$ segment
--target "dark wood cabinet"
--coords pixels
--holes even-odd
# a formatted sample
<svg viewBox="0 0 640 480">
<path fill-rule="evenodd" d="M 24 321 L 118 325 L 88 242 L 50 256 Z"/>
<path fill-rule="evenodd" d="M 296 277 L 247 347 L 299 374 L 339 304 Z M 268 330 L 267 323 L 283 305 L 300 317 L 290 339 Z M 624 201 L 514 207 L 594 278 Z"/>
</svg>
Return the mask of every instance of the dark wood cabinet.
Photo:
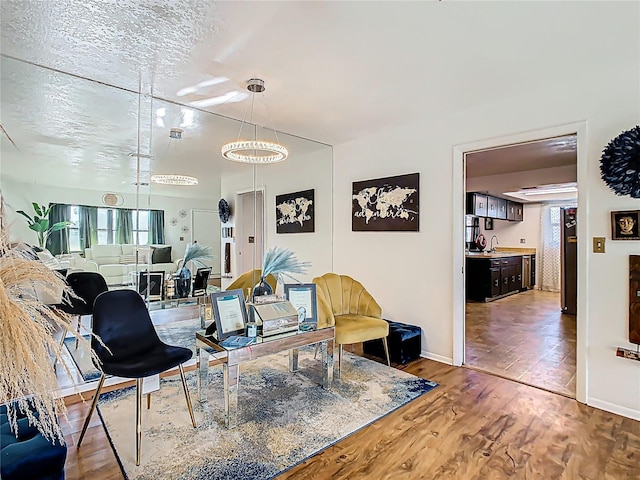
<svg viewBox="0 0 640 480">
<path fill-rule="evenodd" d="M 467 299 L 481 301 L 490 301 L 512 293 L 519 292 L 522 286 L 522 255 L 496 258 L 467 257 L 466 262 L 466 285 Z"/>
<path fill-rule="evenodd" d="M 498 218 L 498 198 L 490 196 L 488 196 L 487 199 L 488 214 L 486 215 L 490 218 Z"/>
<path fill-rule="evenodd" d="M 516 203 L 511 201 L 507 201 L 507 220 L 514 221 L 516 217 Z"/>
<path fill-rule="evenodd" d="M 514 220 L 517 221 L 523 221 L 523 204 L 519 203 L 515 203 L 515 216 Z"/>
<path fill-rule="evenodd" d="M 476 193 L 467 193 L 467 206 L 466 213 L 470 215 L 474 215 L 482 217 L 486 217 L 488 213 L 488 209 L 487 202 L 488 198 L 486 194 Z"/>
<path fill-rule="evenodd" d="M 466 215 L 474 215 L 480 217 L 484 217 L 514 221 L 523 221 L 523 203 L 514 202 L 482 193 L 478 192 L 467 192 L 466 211 Z"/>
<path fill-rule="evenodd" d="M 507 216 L 507 200 L 499 198 L 497 199 L 498 203 L 497 208 L 498 211 L 497 218 L 506 220 Z"/>
</svg>

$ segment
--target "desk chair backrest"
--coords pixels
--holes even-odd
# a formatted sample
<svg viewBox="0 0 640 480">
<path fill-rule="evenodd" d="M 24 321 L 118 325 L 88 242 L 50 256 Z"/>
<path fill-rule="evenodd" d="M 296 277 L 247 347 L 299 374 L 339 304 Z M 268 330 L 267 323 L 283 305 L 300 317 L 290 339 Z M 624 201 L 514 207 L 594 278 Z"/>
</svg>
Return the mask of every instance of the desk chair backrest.
<svg viewBox="0 0 640 480">
<path fill-rule="evenodd" d="M 112 362 L 131 357 L 143 356 L 147 352 L 151 350 L 161 342 L 152 323 L 146 304 L 140 295 L 133 290 L 124 289 L 107 292 L 99 295 L 94 304 L 93 319 L 93 331 L 109 349 L 108 351 L 96 338 L 92 337 L 91 345 L 100 360 L 104 362 Z"/>
<path fill-rule="evenodd" d="M 96 297 L 109 290 L 104 278 L 100 273 L 94 272 L 72 272 L 66 278 L 66 282 L 72 290 L 79 298 L 69 298 L 70 304 L 64 303 L 59 306 L 61 310 L 72 315 L 91 315 Z"/>
</svg>

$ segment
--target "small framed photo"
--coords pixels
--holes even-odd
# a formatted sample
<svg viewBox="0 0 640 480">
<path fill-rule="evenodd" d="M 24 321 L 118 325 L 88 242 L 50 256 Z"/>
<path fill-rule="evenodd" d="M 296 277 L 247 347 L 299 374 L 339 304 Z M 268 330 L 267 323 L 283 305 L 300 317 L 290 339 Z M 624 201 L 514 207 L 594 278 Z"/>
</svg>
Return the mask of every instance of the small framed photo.
<svg viewBox="0 0 640 480">
<path fill-rule="evenodd" d="M 494 219 L 492 218 L 486 217 L 484 220 L 484 229 L 487 230 L 493 230 L 494 227 L 493 226 Z"/>
<path fill-rule="evenodd" d="M 317 323 L 317 309 L 316 286 L 313 282 L 309 284 L 285 284 L 284 287 L 285 296 L 298 311 L 299 323 Z"/>
<path fill-rule="evenodd" d="M 611 212 L 612 240 L 640 240 L 640 210 L 636 210 L 632 211 L 615 211 Z"/>
<path fill-rule="evenodd" d="M 217 334 L 217 339 L 221 341 L 232 335 L 243 335 L 247 322 L 247 312 L 245 306 L 244 296 L 241 289 L 236 289 L 211 294 L 211 302 L 213 306 L 213 311 Z"/>
<path fill-rule="evenodd" d="M 138 291 L 143 298 L 147 298 L 151 301 L 163 300 L 164 271 L 139 271 L 138 286 Z"/>
</svg>

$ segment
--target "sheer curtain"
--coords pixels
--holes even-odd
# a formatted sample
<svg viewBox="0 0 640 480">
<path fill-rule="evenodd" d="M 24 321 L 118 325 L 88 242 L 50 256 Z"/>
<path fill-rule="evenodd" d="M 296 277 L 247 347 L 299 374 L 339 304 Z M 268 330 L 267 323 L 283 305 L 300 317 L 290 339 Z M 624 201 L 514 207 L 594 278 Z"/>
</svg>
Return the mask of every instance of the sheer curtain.
<svg viewBox="0 0 640 480">
<path fill-rule="evenodd" d="M 560 275 L 561 255 L 560 232 L 560 205 L 543 205 L 541 209 L 541 237 L 540 254 L 538 259 L 539 267 L 539 285 L 541 290 L 556 292 L 560 292 Z"/>
</svg>

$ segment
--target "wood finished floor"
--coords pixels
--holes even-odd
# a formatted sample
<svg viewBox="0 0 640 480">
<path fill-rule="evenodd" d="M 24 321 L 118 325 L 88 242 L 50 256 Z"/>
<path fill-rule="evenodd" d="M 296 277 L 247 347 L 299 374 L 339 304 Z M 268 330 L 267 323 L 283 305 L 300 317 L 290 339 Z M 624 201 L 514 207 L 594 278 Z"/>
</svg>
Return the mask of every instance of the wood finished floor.
<svg viewBox="0 0 640 480">
<path fill-rule="evenodd" d="M 560 308 L 560 295 L 556 293 L 531 290 L 488 303 L 476 302 L 466 302 L 466 337 L 465 364 L 498 375 L 569 396 L 575 398 L 576 346 L 576 316 L 562 314 Z"/>
<path fill-rule="evenodd" d="M 640 422 L 588 407 L 566 397 L 470 369 L 453 367 L 421 358 L 403 368 L 408 372 L 438 382 L 439 387 L 341 441 L 278 477 L 279 480 L 308 479 L 470 479 L 619 480 L 640 479 Z M 79 452 L 74 446 L 88 406 L 78 403 L 69 406 L 69 421 L 62 424 L 69 446 L 66 470 L 66 480 L 84 479 L 101 480 L 123 478 L 99 419 L 95 416 Z"/>
</svg>

